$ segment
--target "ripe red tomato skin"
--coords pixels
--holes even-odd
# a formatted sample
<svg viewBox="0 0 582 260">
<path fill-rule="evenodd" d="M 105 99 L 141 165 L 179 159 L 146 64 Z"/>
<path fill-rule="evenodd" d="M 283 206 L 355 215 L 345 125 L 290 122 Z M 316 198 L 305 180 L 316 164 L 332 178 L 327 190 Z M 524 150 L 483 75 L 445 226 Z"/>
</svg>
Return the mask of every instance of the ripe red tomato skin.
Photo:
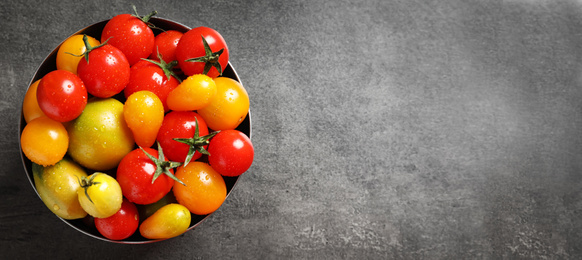
<svg viewBox="0 0 582 260">
<path fill-rule="evenodd" d="M 50 72 L 43 77 L 39 83 L 36 95 L 39 106 L 46 116 L 56 121 L 62 122 L 66 122 L 74 119 L 80 115 L 87 104 L 88 94 L 83 81 L 76 75 L 68 71 L 62 70 L 56 70 Z"/>
<path fill-rule="evenodd" d="M 104 42 L 109 39 L 108 43 L 116 47 L 122 51 L 131 65 L 136 63 L 143 58 L 147 58 L 153 52 L 154 42 L 154 35 L 152 29 L 140 19 L 129 14 L 120 14 L 110 19 L 103 29 L 101 37 L 101 42 Z"/>
<path fill-rule="evenodd" d="M 158 34 L 155 38 L 154 45 L 152 53 L 149 58 L 153 60 L 159 60 L 158 53 L 162 55 L 162 59 L 167 63 L 176 60 L 175 52 L 178 44 L 180 40 L 184 33 L 174 30 L 169 30 Z"/>
<path fill-rule="evenodd" d="M 173 179 L 162 173 L 152 184 L 152 180 L 156 169 L 155 165 L 142 150 L 138 148 L 126 155 L 121 161 L 117 169 L 117 174 L 116 178 L 122 190 L 123 195 L 133 203 L 143 205 L 155 203 L 167 194 L 171 189 L 174 183 Z M 158 159 L 158 154 L 157 150 L 150 148 L 142 148 L 149 154 Z M 170 172 L 174 172 L 170 168 Z"/>
<path fill-rule="evenodd" d="M 112 45 L 107 44 L 92 50 L 89 54 L 89 62 L 85 59 L 81 59 L 78 65 L 77 70 L 78 75 L 84 82 L 88 92 L 94 96 L 102 98 L 106 98 L 111 97 L 121 92 L 129 82 L 130 72 L 130 68 L 128 60 L 122 52 Z"/>
<path fill-rule="evenodd" d="M 118 212 L 111 216 L 107 218 L 95 218 L 94 222 L 96 227 L 100 234 L 109 239 L 114 240 L 122 240 L 127 238 L 134 234 L 137 229 L 139 225 L 139 216 L 137 208 L 135 205 L 126 199 L 124 199 L 122 203 L 121 208 Z"/>
<path fill-rule="evenodd" d="M 130 78 L 128 83 L 124 90 L 124 94 L 126 98 L 138 91 L 143 90 L 147 90 L 152 92 L 158 96 L 162 102 L 165 112 L 169 111 L 166 101 L 169 92 L 170 92 L 180 84 L 178 80 L 173 77 L 167 78 L 161 68 L 157 65 L 145 60 L 141 60 L 132 66 L 130 70 Z"/>
<path fill-rule="evenodd" d="M 243 133 L 237 130 L 222 130 L 211 139 L 208 147 L 208 151 L 210 154 L 208 157 L 209 164 L 219 173 L 224 176 L 232 177 L 241 175 L 249 169 L 252 164 L 254 156 L 254 149 L 250 139 Z"/>
<path fill-rule="evenodd" d="M 157 140 L 162 148 L 168 160 L 179 162 L 184 162 L 188 153 L 189 145 L 173 140 L 175 138 L 193 138 L 197 126 L 199 131 L 199 136 L 203 136 L 208 135 L 209 131 L 204 119 L 198 114 L 192 111 L 171 111 L 166 115 L 158 133 Z M 193 155 L 192 162 L 202 156 L 198 151 Z M 197 119 L 199 125 L 196 125 L 195 119 Z"/>
<path fill-rule="evenodd" d="M 224 48 L 223 52 L 218 59 L 223 71 L 228 64 L 229 58 L 229 50 L 223 37 L 218 32 L 211 28 L 200 26 L 202 27 L 197 27 L 190 30 L 183 35 L 178 44 L 175 54 L 181 69 L 186 75 L 202 74 L 204 69 L 205 64 L 201 62 L 187 62 L 186 59 L 197 58 L 205 55 L 205 51 L 202 39 L 203 36 L 209 45 L 212 52 L 216 52 Z M 214 79 L 219 76 L 217 69 L 213 67 L 210 70 L 207 75 Z"/>
</svg>

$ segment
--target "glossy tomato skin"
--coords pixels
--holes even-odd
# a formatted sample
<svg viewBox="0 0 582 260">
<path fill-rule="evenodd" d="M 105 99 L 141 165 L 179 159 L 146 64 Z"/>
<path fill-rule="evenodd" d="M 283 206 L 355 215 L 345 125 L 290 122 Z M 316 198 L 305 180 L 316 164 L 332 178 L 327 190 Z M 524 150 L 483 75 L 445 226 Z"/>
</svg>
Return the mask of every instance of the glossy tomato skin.
<svg viewBox="0 0 582 260">
<path fill-rule="evenodd" d="M 144 205 L 154 203 L 158 201 L 166 195 L 172 188 L 175 181 L 165 174 L 160 175 L 152 184 L 153 177 L 156 170 L 156 165 L 142 150 L 138 148 L 129 153 L 122 159 L 117 168 L 117 174 L 116 178 L 120 185 L 124 196 L 132 202 L 136 204 Z M 158 151 L 151 148 L 142 148 L 149 154 L 158 159 Z M 169 171 L 173 174 L 173 169 Z"/>
<path fill-rule="evenodd" d="M 204 70 L 205 63 L 201 62 L 188 62 L 185 60 L 201 57 L 206 54 L 202 38 L 203 36 L 205 38 L 212 52 L 217 52 L 224 49 L 218 60 L 223 70 L 226 68 L 229 60 L 229 51 L 226 43 L 223 37 L 218 32 L 211 28 L 205 27 L 196 27 L 185 33 L 181 38 L 176 49 L 175 55 L 183 72 L 187 75 L 202 74 Z M 220 73 L 213 66 L 209 71 L 207 75 L 213 78 L 219 77 Z"/>
<path fill-rule="evenodd" d="M 207 106 L 216 94 L 216 84 L 212 78 L 203 74 L 197 74 L 188 77 L 174 89 L 168 93 L 167 102 L 169 109 L 176 111 L 184 111 L 201 109 Z"/>
<path fill-rule="evenodd" d="M 78 199 L 81 206 L 88 214 L 96 218 L 107 218 L 118 212 L 122 204 L 123 198 L 121 189 L 116 179 L 104 173 L 97 172 L 88 177 L 93 180 L 93 184 L 87 187 L 87 191 L 83 188 L 77 190 Z"/>
<path fill-rule="evenodd" d="M 26 157 L 33 162 L 40 165 L 45 166 L 53 165 L 60 161 L 65 156 L 69 142 L 69 137 L 66 129 L 60 122 L 53 120 L 45 116 L 42 116 L 34 119 L 25 126 L 22 132 L 20 141 L 22 150 Z"/>
<path fill-rule="evenodd" d="M 129 14 L 120 14 L 109 20 L 102 31 L 101 42 L 103 42 L 109 39 L 108 43 L 118 48 L 125 54 L 130 65 L 133 65 L 143 58 L 147 58 L 152 53 L 154 45 L 154 35 L 152 30 L 141 19 Z"/>
<path fill-rule="evenodd" d="M 56 62 L 56 66 L 58 70 L 66 70 L 71 72 L 77 75 L 77 68 L 79 61 L 83 58 L 82 54 L 87 50 L 83 39 L 83 35 L 74 35 L 65 40 L 59 48 L 57 52 Z M 90 36 L 87 36 L 87 39 L 91 47 L 92 46 L 97 46 L 101 43 L 98 40 Z"/>
<path fill-rule="evenodd" d="M 208 157 L 209 164 L 218 172 L 222 175 L 232 177 L 241 175 L 249 169 L 252 164 L 254 156 L 254 149 L 250 139 L 243 133 L 237 130 L 222 130 L 212 138 L 208 147 L 208 151 L 210 154 Z"/>
<path fill-rule="evenodd" d="M 111 97 L 121 92 L 126 87 L 129 82 L 130 76 L 130 65 L 127 59 L 121 50 L 109 44 L 108 44 L 92 50 L 88 55 L 89 62 L 85 59 L 80 59 L 77 69 L 77 73 L 84 83 L 89 93 L 94 96 L 102 98 L 106 98 Z"/>
<path fill-rule="evenodd" d="M 172 203 L 162 207 L 149 217 L 141 224 L 139 229 L 142 236 L 149 239 L 166 239 L 178 236 L 184 233 L 188 228 L 191 222 L 191 215 L 187 208 L 182 205 L 176 203 Z"/>
<path fill-rule="evenodd" d="M 151 147 L 155 142 L 160 127 L 163 121 L 164 115 L 164 108 L 162 103 L 158 97 L 153 92 L 147 91 L 138 91 L 130 95 L 125 102 L 123 112 L 125 121 L 132 132 L 137 145 L 141 147 Z"/>
<path fill-rule="evenodd" d="M 163 60 L 167 63 L 176 60 L 175 52 L 178 44 L 180 40 L 184 33 L 174 30 L 166 30 L 168 31 L 162 32 L 155 37 L 153 51 L 149 58 L 153 60 L 159 60 L 158 55 L 159 54 L 161 55 Z"/>
<path fill-rule="evenodd" d="M 247 91 L 240 83 L 233 79 L 225 77 L 219 77 L 214 80 L 216 85 L 217 93 L 207 106 L 196 111 L 206 120 L 208 127 L 214 130 L 219 130 L 236 129 L 247 116 L 250 105 L 249 97 Z"/>
<path fill-rule="evenodd" d="M 61 122 L 66 122 L 74 119 L 80 115 L 87 104 L 88 94 L 83 81 L 76 75 L 71 72 L 64 70 L 54 70 L 45 75 L 41 80 L 38 86 L 36 94 L 38 105 L 45 115 L 54 120 Z"/>
<path fill-rule="evenodd" d="M 157 140 L 160 144 L 164 152 L 164 154 L 169 160 L 179 162 L 184 162 L 187 156 L 190 146 L 186 144 L 173 140 L 175 138 L 192 138 L 195 133 L 195 129 L 198 128 L 199 136 L 204 136 L 209 134 L 208 128 L 203 118 L 195 112 L 191 111 L 172 111 L 165 116 L 157 136 Z M 195 160 L 201 157 L 200 153 L 196 152 L 191 160 Z M 196 123 L 197 119 L 198 125 Z"/>
<path fill-rule="evenodd" d="M 114 240 L 122 240 L 127 238 L 134 234 L 138 228 L 139 224 L 139 216 L 137 208 L 135 205 L 126 199 L 123 199 L 120 209 L 116 213 L 109 217 L 105 218 L 95 218 L 94 222 L 96 227 L 100 234 L 109 239 Z"/>
<path fill-rule="evenodd" d="M 37 90 L 40 80 L 37 80 L 31 84 L 26 93 L 23 101 L 23 105 L 22 110 L 24 118 L 27 123 L 36 118 L 41 116 L 45 116 L 44 112 L 41 110 L 36 97 Z"/>
<path fill-rule="evenodd" d="M 150 91 L 157 95 L 162 102 L 165 111 L 169 111 L 167 103 L 167 95 L 180 84 L 176 78 L 172 77 L 168 78 L 162 69 L 157 65 L 147 61 L 141 60 L 131 67 L 130 72 L 130 79 L 128 84 L 123 91 L 126 98 L 135 92 L 145 90 Z"/>
<path fill-rule="evenodd" d="M 189 211 L 197 215 L 207 215 L 217 210 L 222 204 L 226 198 L 226 186 L 223 177 L 209 165 L 203 162 L 195 161 L 183 167 L 179 167 L 176 173 L 176 177 L 182 181 L 185 185 L 175 182 L 173 192 L 178 202 L 188 208 Z"/>
</svg>

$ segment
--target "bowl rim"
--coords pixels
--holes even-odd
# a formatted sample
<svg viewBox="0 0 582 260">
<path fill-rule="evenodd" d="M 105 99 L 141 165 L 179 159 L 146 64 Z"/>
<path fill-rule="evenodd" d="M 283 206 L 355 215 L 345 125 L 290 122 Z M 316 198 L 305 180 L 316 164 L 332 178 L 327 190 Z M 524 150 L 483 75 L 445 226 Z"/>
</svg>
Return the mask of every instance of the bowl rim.
<svg viewBox="0 0 582 260">
<path fill-rule="evenodd" d="M 148 239 L 141 236 L 138 229 L 130 238 L 140 238 L 144 240 L 112 240 L 100 235 L 96 229 L 93 233 L 82 229 L 77 225 L 82 224 L 82 219 L 70 220 L 65 219 L 55 214 L 52 214 L 61 220 L 69 226 L 82 233 L 88 236 L 104 241 L 121 244 L 144 244 L 162 241 L 168 239 Z M 81 34 L 104 25 L 111 19 L 106 19 L 89 25 L 68 36 L 51 51 L 42 61 L 37 67 L 26 89 L 26 93 L 32 84 L 37 80 L 41 79 L 48 71 L 45 72 L 41 71 L 52 58 L 56 58 L 56 53 L 65 40 L 74 35 Z M 32 171 L 30 166 L 31 162 L 23 153 L 22 146 L 20 141 L 22 132 L 26 123 L 24 118 L 22 102 L 21 101 L 20 112 L 20 116 L 18 122 L 19 127 L 18 134 L 18 142 L 21 162 L 28 180 L 37 196 L 42 200 L 36 188 L 32 175 Z M 158 17 L 151 17 L 150 22 L 157 25 L 161 23 L 167 25 L 171 25 L 173 29 L 184 32 L 193 28 L 180 23 L 166 18 Z M 204 216 L 200 216 L 192 214 L 193 218 L 189 228 L 182 234 L 176 237 L 183 236 L 186 232 L 190 231 L 199 225 L 217 211 L 217 210 Z M 252 140 L 252 128 L 250 107 L 247 115 L 239 127 L 244 126 L 242 132 L 248 131 L 247 136 Z M 223 75 L 226 74 L 231 78 L 237 81 L 244 86 L 237 72 L 229 61 L 226 67 L 223 71 Z M 234 177 L 222 177 L 229 180 L 225 201 L 236 186 L 241 176 Z M 248 123 L 248 129 L 245 128 Z"/>
</svg>

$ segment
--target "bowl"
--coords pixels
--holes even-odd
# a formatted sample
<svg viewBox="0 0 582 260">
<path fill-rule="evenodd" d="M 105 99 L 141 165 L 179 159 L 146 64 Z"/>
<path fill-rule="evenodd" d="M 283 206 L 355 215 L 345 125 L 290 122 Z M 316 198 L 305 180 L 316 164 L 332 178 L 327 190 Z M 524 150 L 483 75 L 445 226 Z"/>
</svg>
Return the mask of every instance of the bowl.
<svg viewBox="0 0 582 260">
<path fill-rule="evenodd" d="M 103 236 L 97 231 L 95 227 L 88 225 L 86 219 L 67 220 L 53 214 L 65 223 L 76 230 L 84 234 L 97 239 L 114 243 L 131 244 L 140 244 L 156 242 L 161 240 L 153 240 L 145 238 L 140 235 L 138 230 L 130 237 L 124 240 L 111 240 Z M 61 43 L 45 58 L 36 71 L 28 86 L 48 73 L 56 69 L 56 60 L 57 52 L 62 43 Z M 176 30 L 184 33 L 192 28 L 174 21 L 158 17 L 152 17 L 149 21 L 156 26 L 165 30 Z M 86 27 L 71 35 L 82 34 L 86 34 L 100 40 L 101 33 L 106 24 L 110 20 L 104 20 Z M 32 162 L 25 156 L 20 146 L 21 157 L 25 172 L 30 183 L 36 194 L 40 197 L 34 183 L 32 172 Z M 251 115 L 249 110 L 247 116 L 236 129 L 251 137 Z M 231 78 L 242 84 L 242 83 L 230 61 L 224 70 L 222 76 Z M 187 232 L 199 225 L 206 219 L 210 217 L 212 213 L 205 215 L 198 215 L 192 214 L 192 220 Z M 227 198 L 237 183 L 240 176 L 236 177 L 223 177 L 227 188 Z M 19 138 L 26 124 L 21 108 L 21 116 L 19 120 Z M 116 99 L 124 99 L 123 95 L 116 95 Z M 159 30 L 154 30 L 155 34 L 159 33 Z"/>
</svg>

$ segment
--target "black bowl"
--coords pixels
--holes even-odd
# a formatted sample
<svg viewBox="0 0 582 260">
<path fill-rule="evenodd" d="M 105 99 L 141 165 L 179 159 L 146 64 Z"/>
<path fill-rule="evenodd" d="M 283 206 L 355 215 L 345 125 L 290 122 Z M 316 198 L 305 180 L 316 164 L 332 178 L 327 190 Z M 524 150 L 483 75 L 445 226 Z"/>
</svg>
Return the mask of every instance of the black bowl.
<svg viewBox="0 0 582 260">
<path fill-rule="evenodd" d="M 68 220 L 59 217 L 55 215 L 68 225 L 80 232 L 91 237 L 102 240 L 111 242 L 127 244 L 139 244 L 155 242 L 161 240 L 155 240 L 147 239 L 141 236 L 138 231 L 132 236 L 124 240 L 111 240 L 101 235 L 95 228 L 88 224 L 84 219 Z M 60 44 L 47 56 L 38 68 L 29 84 L 29 86 L 35 81 L 40 79 L 48 73 L 56 69 L 56 57 Z M 184 25 L 167 19 L 156 17 L 152 17 L 150 20 L 154 25 L 165 30 L 176 30 L 184 33 L 192 28 Z M 102 31 L 109 19 L 85 27 L 72 35 L 85 34 L 100 40 Z M 30 183 L 37 194 L 38 195 L 34 182 L 32 171 L 32 163 L 24 154 L 20 148 L 24 168 Z M 251 116 L 250 111 L 244 121 L 236 129 L 244 133 L 251 138 Z M 223 71 L 223 76 L 231 78 L 242 84 L 233 66 L 229 63 Z M 198 215 L 192 214 L 192 220 L 188 232 L 200 224 L 213 213 L 206 215 Z M 227 197 L 235 186 L 240 176 L 238 177 L 224 177 L 227 189 Z M 21 109 L 21 116 L 19 122 L 19 137 L 26 124 Z M 123 99 L 122 95 L 117 95 L 116 98 Z M 154 33 L 159 33 L 159 30 L 154 30 Z"/>
</svg>

